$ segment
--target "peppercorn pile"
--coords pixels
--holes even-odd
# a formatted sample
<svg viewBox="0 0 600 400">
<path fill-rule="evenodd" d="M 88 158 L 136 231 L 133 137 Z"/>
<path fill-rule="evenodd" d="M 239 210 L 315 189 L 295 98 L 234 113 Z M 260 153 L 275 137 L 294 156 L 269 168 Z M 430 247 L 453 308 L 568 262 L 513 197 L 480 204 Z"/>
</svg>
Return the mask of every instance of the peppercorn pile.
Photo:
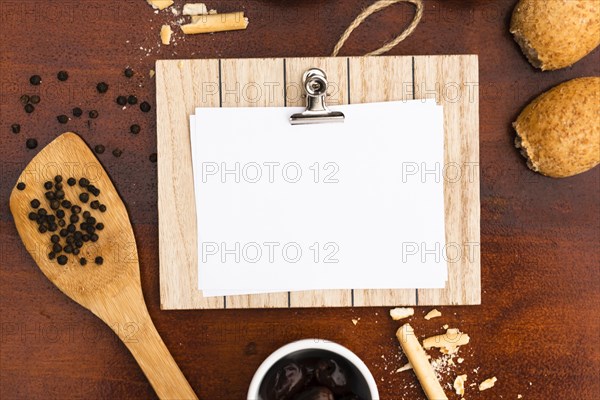
<svg viewBox="0 0 600 400">
<path fill-rule="evenodd" d="M 43 186 L 46 191 L 43 200 L 32 199 L 30 203 L 31 209 L 28 218 L 38 224 L 38 233 L 49 236 L 49 248 L 48 259 L 52 260 L 56 259 L 59 265 L 66 265 L 70 255 L 74 256 L 81 266 L 85 266 L 88 261 L 85 257 L 79 257 L 88 242 L 98 242 L 100 233 L 104 228 L 104 224 L 98 221 L 93 212 L 105 213 L 108 208 L 97 199 L 101 192 L 86 178 L 82 177 L 78 181 L 72 177 L 68 178 L 64 187 L 62 175 L 56 175 L 53 180 L 45 182 Z M 93 261 L 98 265 L 102 265 L 103 259 L 102 255 L 95 255 Z M 66 192 L 71 192 L 78 201 L 68 200 Z M 18 190 L 24 190 L 26 186 L 22 181 L 16 185 Z M 42 200 L 46 202 L 48 209 L 42 206 Z"/>
</svg>

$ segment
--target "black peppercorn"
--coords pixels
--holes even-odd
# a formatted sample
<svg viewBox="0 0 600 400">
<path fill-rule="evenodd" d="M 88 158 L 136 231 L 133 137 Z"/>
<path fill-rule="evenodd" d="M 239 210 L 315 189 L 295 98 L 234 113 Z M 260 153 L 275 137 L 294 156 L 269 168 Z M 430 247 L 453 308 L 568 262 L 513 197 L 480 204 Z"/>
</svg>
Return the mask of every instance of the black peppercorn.
<svg viewBox="0 0 600 400">
<path fill-rule="evenodd" d="M 104 82 L 99 82 L 96 87 L 98 92 L 101 93 L 106 93 L 108 90 L 108 85 Z"/>
<path fill-rule="evenodd" d="M 102 203 L 99 207 L 99 210 L 104 213 L 107 209 L 107 207 L 103 204 Z"/>
<path fill-rule="evenodd" d="M 82 215 L 84 219 L 86 219 L 90 218 L 91 214 L 89 211 L 84 211 Z"/>
<path fill-rule="evenodd" d="M 51 223 L 50 225 L 49 223 L 48 230 L 51 232 L 55 232 L 58 228 L 59 227 L 55 224 L 57 223 Z"/>
<path fill-rule="evenodd" d="M 22 182 L 19 182 L 16 187 L 17 187 L 17 189 L 21 191 L 25 189 L 26 188 L 26 184 Z"/>
<path fill-rule="evenodd" d="M 79 219 L 78 215 L 74 214 L 72 215 L 71 215 L 69 219 L 71 223 L 76 223 L 80 220 Z"/>
<path fill-rule="evenodd" d="M 30 212 L 28 216 L 29 219 L 33 221 L 37 221 L 39 217 L 38 218 L 38 214 L 34 212 Z"/>
<path fill-rule="evenodd" d="M 70 201 L 68 200 L 64 200 L 61 202 L 61 206 L 66 209 L 70 209 L 72 205 Z"/>
<path fill-rule="evenodd" d="M 20 98 L 20 102 L 24 105 L 28 104 L 30 100 L 30 97 L 27 95 L 22 95 Z"/>
<path fill-rule="evenodd" d="M 67 229 L 61 229 L 59 233 L 59 234 L 61 237 L 65 237 L 69 234 L 68 233 Z"/>
<path fill-rule="evenodd" d="M 89 235 L 87 234 L 83 234 L 81 240 L 84 242 L 88 242 L 90 239 Z"/>
<path fill-rule="evenodd" d="M 63 227 L 67 224 L 66 223 L 64 219 L 59 219 L 58 224 L 58 226 Z"/>
<path fill-rule="evenodd" d="M 46 209 L 42 208 L 41 207 L 38 211 L 38 215 L 47 215 L 47 213 Z"/>
<path fill-rule="evenodd" d="M 60 200 L 64 199 L 65 194 L 63 190 L 58 190 L 55 194 L 56 199 Z M 60 186 L 62 186 L 61 184 Z"/>
<path fill-rule="evenodd" d="M 80 207 L 76 205 L 75 205 L 71 207 L 71 211 L 73 214 L 77 214 L 81 212 L 81 207 Z"/>
<path fill-rule="evenodd" d="M 59 243 L 60 239 L 60 237 L 58 235 L 54 234 L 51 237 L 51 242 L 54 243 Z"/>
<path fill-rule="evenodd" d="M 35 109 L 36 108 L 32 105 L 30 104 L 26 104 L 28 105 L 25 105 L 24 109 L 26 113 L 32 113 Z"/>
<path fill-rule="evenodd" d="M 66 265 L 67 261 L 68 263 L 68 258 L 64 255 L 62 255 L 57 257 L 57 262 L 61 265 Z"/>
<path fill-rule="evenodd" d="M 67 232 L 70 233 L 74 233 L 76 230 L 76 226 L 73 224 L 69 224 L 67 227 Z"/>
<path fill-rule="evenodd" d="M 88 184 L 87 190 L 95 196 L 97 196 L 96 197 L 100 195 L 100 190 L 95 187 L 95 186 L 90 184 L 89 186 Z"/>
<path fill-rule="evenodd" d="M 99 201 L 95 200 L 90 203 L 90 207 L 93 209 L 98 209 L 100 204 Z"/>
<path fill-rule="evenodd" d="M 82 236 L 82 232 L 80 231 L 76 231 L 74 234 L 75 241 L 76 240 L 78 241 L 81 240 Z"/>
<path fill-rule="evenodd" d="M 56 190 L 62 190 L 63 188 L 63 184 L 59 182 L 60 183 L 56 183 L 55 186 Z"/>
<path fill-rule="evenodd" d="M 37 209 L 40 205 L 40 201 L 38 199 L 35 199 L 31 200 L 30 204 L 32 208 Z"/>
<path fill-rule="evenodd" d="M 60 219 L 64 218 L 65 217 L 65 213 L 64 210 L 60 209 L 59 208 L 56 212 L 56 217 Z"/>
<path fill-rule="evenodd" d="M 32 95 L 30 98 L 30 103 L 32 104 L 36 104 L 40 103 L 41 99 L 40 96 L 36 95 Z"/>
<path fill-rule="evenodd" d="M 130 105 L 134 105 L 137 104 L 138 100 L 136 96 L 132 95 L 130 95 L 127 100 Z"/>
<path fill-rule="evenodd" d="M 38 75 L 34 75 L 30 77 L 30 83 L 33 85 L 39 85 L 42 81 L 41 77 Z"/>
<path fill-rule="evenodd" d="M 53 210 L 59 210 L 57 209 L 61 206 L 60 205 L 59 201 L 55 200 L 51 201 L 50 209 L 51 208 Z"/>
<path fill-rule="evenodd" d="M 86 258 L 82 258 L 84 257 L 80 258 L 79 262 L 81 266 L 85 266 L 87 263 L 87 262 Z"/>
<path fill-rule="evenodd" d="M 101 145 L 96 145 L 94 149 L 97 154 L 103 154 L 105 151 L 105 146 Z"/>
<path fill-rule="evenodd" d="M 117 104 L 119 104 L 121 106 L 125 106 L 127 103 L 127 98 L 124 96 L 118 96 L 116 100 Z"/>
<path fill-rule="evenodd" d="M 104 260 L 103 261 L 103 257 L 99 256 L 97 256 L 94 261 L 97 265 L 102 265 Z"/>
<path fill-rule="evenodd" d="M 96 229 L 101 231 L 102 230 L 104 229 L 104 224 L 100 222 L 101 223 L 96 224 Z"/>
<path fill-rule="evenodd" d="M 68 73 L 65 71 L 59 71 L 57 75 L 58 80 L 61 81 L 66 81 L 68 78 Z"/>
<path fill-rule="evenodd" d="M 73 116 L 77 117 L 81 117 L 81 116 L 83 113 L 82 109 L 78 107 L 74 107 L 72 111 Z"/>
<path fill-rule="evenodd" d="M 89 112 L 89 118 L 94 119 L 96 119 L 97 118 L 99 114 L 98 115 L 98 111 L 94 110 L 93 110 Z"/>
<path fill-rule="evenodd" d="M 35 149 L 38 145 L 38 143 L 36 139 L 33 139 L 31 138 L 26 140 L 26 147 L 29 149 Z"/>
<path fill-rule="evenodd" d="M 126 68 L 124 71 L 124 76 L 128 78 L 129 78 L 133 77 L 134 73 L 134 71 L 130 68 Z"/>
<path fill-rule="evenodd" d="M 69 120 L 67 116 L 65 115 L 58 115 L 57 118 L 58 122 L 62 124 L 66 124 L 68 121 Z"/>
<path fill-rule="evenodd" d="M 58 242 L 54 242 L 52 249 L 53 252 L 58 253 L 62 251 L 62 247 Z M 53 236 L 55 236 L 54 234 Z"/>
<path fill-rule="evenodd" d="M 89 199 L 89 194 L 87 193 L 81 193 L 79 196 L 80 201 L 84 203 L 87 203 Z"/>
<path fill-rule="evenodd" d="M 38 229 L 39 232 L 42 233 L 46 233 L 47 231 L 47 230 L 46 226 L 42 225 L 40 225 Z"/>
<path fill-rule="evenodd" d="M 53 185 L 54 184 L 50 181 L 46 181 L 44 184 L 44 188 L 47 190 L 48 190 L 52 189 Z"/>
<path fill-rule="evenodd" d="M 48 252 L 48 258 L 51 260 L 53 260 L 55 257 L 56 256 L 54 252 L 50 252 L 49 254 Z"/>
<path fill-rule="evenodd" d="M 157 153 L 152 153 L 149 157 L 150 162 L 154 163 L 157 162 Z"/>
<path fill-rule="evenodd" d="M 65 246 L 63 250 L 65 251 L 65 253 L 69 254 L 73 252 L 73 247 L 70 245 L 66 245 L 68 246 Z"/>
<path fill-rule="evenodd" d="M 95 242 L 98 241 L 99 238 L 97 234 L 93 233 L 92 235 L 91 233 L 90 240 L 91 242 Z"/>
<path fill-rule="evenodd" d="M 20 130 L 21 128 L 19 124 L 15 124 L 11 125 L 11 127 L 12 133 L 16 134 L 20 133 Z"/>
<path fill-rule="evenodd" d="M 145 101 L 141 103 L 140 106 L 141 111 L 146 113 L 150 111 L 151 109 L 151 105 L 147 102 Z"/>
<path fill-rule="evenodd" d="M 75 243 L 74 243 L 77 248 L 81 248 L 83 246 L 83 242 L 80 240 L 76 240 Z"/>
<path fill-rule="evenodd" d="M 122 150 L 121 150 L 117 148 L 118 149 L 114 149 L 112 153 L 115 157 L 120 157 L 122 154 Z"/>
<path fill-rule="evenodd" d="M 138 124 L 134 124 L 130 126 L 130 132 L 133 134 L 139 134 L 141 130 L 140 126 Z"/>
<path fill-rule="evenodd" d="M 55 198 L 55 193 L 50 191 L 49 191 L 45 193 L 45 197 L 49 200 L 54 200 Z"/>
<path fill-rule="evenodd" d="M 73 186 L 77 183 L 76 182 L 75 178 L 70 177 L 67 181 L 67 183 L 69 186 Z"/>
<path fill-rule="evenodd" d="M 84 178 L 80 178 L 79 183 L 80 186 L 83 187 L 87 187 L 89 184 L 90 183 L 88 179 Z"/>
</svg>

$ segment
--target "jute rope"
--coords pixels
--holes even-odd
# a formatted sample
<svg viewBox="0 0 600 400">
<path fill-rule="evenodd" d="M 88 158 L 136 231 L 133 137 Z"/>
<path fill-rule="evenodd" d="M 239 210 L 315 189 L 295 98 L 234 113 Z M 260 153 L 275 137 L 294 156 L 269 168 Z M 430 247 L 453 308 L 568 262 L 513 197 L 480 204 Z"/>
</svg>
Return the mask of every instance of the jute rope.
<svg viewBox="0 0 600 400">
<path fill-rule="evenodd" d="M 397 3 L 406 2 L 413 4 L 416 8 L 415 16 L 410 24 L 401 34 L 391 41 L 387 43 L 380 48 L 369 53 L 365 56 L 372 56 L 384 54 L 401 42 L 407 37 L 413 33 L 422 17 L 424 8 L 422 0 L 379 0 L 368 7 L 360 14 L 356 18 L 341 36 L 333 51 L 332 56 L 334 57 L 338 55 L 340 50 L 354 30 L 370 16 L 375 13 Z"/>
</svg>

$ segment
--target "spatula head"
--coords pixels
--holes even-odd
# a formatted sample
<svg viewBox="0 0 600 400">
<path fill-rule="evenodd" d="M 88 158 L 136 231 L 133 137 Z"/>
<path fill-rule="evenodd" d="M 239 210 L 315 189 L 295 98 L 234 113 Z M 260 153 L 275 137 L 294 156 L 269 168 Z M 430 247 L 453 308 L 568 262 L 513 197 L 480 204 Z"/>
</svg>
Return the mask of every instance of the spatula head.
<svg viewBox="0 0 600 400">
<path fill-rule="evenodd" d="M 140 286 L 140 279 L 137 249 L 133 232 L 126 209 L 107 173 L 90 149 L 78 135 L 69 132 L 61 135 L 39 152 L 27 166 L 17 181 L 25 184 L 25 189 L 19 190 L 16 183 L 10 198 L 10 208 L 19 234 L 26 248 L 44 274 L 65 294 L 83 306 L 93 311 L 94 304 L 119 293 L 127 285 Z M 82 219 L 83 211 L 90 211 L 97 221 L 104 223 L 104 229 L 97 232 L 99 237 L 96 242 L 89 241 L 84 243 L 79 255 L 60 253 L 69 257 L 66 266 L 59 265 L 56 258 L 51 260 L 48 255 L 52 251 L 51 234 L 59 234 L 60 226 L 56 232 L 39 233 L 37 221 L 29 219 L 29 213 L 36 210 L 32 209 L 31 200 L 38 199 L 41 203 L 40 208 L 45 208 L 49 214 L 54 212 L 45 196 L 44 182 L 53 181 L 56 175 L 62 175 L 65 198 L 74 204 L 80 205 L 82 209 L 79 222 L 75 224 L 78 230 Z M 90 193 L 88 203 L 82 203 L 79 199 L 79 194 L 87 191 L 78 184 L 71 186 L 66 181 L 71 177 L 77 179 L 86 178 L 101 191 L 97 197 Z M 90 202 L 96 200 L 107 207 L 105 213 L 91 208 Z M 100 255 L 103 259 L 102 265 L 97 265 L 94 261 Z M 87 264 L 83 267 L 79 262 L 81 257 L 87 258 Z M 65 222 L 69 224 L 70 210 L 66 210 Z M 65 245 L 63 237 L 60 244 Z"/>
</svg>

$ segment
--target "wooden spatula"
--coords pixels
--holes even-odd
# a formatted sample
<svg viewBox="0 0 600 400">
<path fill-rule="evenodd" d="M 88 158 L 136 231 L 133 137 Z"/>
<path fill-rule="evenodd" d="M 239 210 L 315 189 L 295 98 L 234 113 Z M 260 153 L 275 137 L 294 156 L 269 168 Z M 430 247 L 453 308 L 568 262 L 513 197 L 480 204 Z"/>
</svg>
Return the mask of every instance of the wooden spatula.
<svg viewBox="0 0 600 400">
<path fill-rule="evenodd" d="M 136 242 L 126 209 L 109 177 L 89 148 L 80 137 L 73 133 L 64 133 L 38 153 L 21 174 L 18 182 L 26 183 L 24 189 L 13 188 L 10 199 L 10 208 L 21 239 L 43 273 L 65 294 L 103 320 L 119 337 L 134 356 L 159 397 L 163 399 L 198 399 L 160 337 L 150 317 L 142 294 Z M 62 175 L 65 198 L 76 204 L 81 204 L 83 211 L 88 210 L 104 225 L 97 241 L 84 243 L 79 255 L 68 254 L 68 263 L 62 267 L 56 260 L 49 260 L 51 232 L 40 233 L 36 222 L 27 218 L 32 209 L 30 203 L 32 199 L 38 199 L 45 210 L 52 211 L 45 196 L 44 182 L 54 180 L 55 175 Z M 90 202 L 96 198 L 92 195 L 87 204 L 82 204 L 78 197 L 85 190 L 77 184 L 71 187 L 66 182 L 69 177 L 78 179 L 84 177 L 100 190 L 97 200 L 107 207 L 104 213 L 90 209 Z M 93 261 L 98 255 L 104 259 L 102 265 L 98 265 Z M 84 267 L 78 262 L 82 256 L 89 261 Z"/>
</svg>

